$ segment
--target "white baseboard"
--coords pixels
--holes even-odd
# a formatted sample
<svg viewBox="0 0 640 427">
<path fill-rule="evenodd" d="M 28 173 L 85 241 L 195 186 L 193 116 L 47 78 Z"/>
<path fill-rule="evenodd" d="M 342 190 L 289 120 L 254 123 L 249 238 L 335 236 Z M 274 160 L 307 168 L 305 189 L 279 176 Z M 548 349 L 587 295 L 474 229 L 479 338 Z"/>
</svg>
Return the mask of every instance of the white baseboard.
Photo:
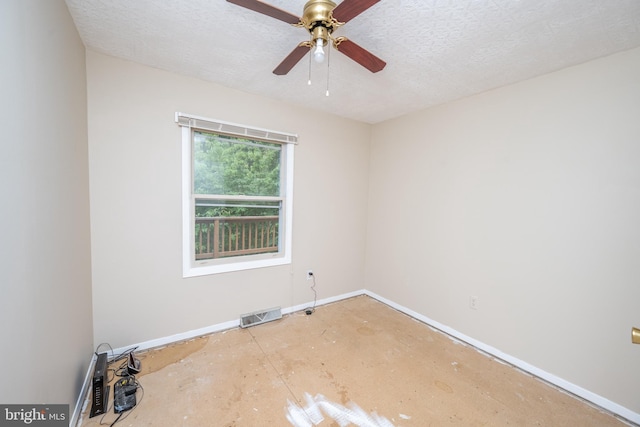
<svg viewBox="0 0 640 427">
<path fill-rule="evenodd" d="M 627 421 L 640 425 L 640 415 L 616 403 L 516 358 L 488 345 L 463 334 L 458 331 L 370 291 L 363 289 L 316 301 L 315 305 L 320 306 L 361 295 L 367 295 L 456 339 L 466 343 L 479 350 L 520 369 L 557 387 L 613 414 Z M 133 347 L 137 347 L 137 351 L 159 347 L 213 333 L 239 327 L 239 319 L 189 331 L 120 348 L 114 349 L 113 354 L 119 354 Z M 75 426 L 82 411 L 82 407 L 89 386 L 95 362 L 95 355 L 90 365 L 81 394 L 75 407 L 70 426 Z M 282 309 L 283 315 L 303 310 L 312 306 L 312 302 Z"/>
<path fill-rule="evenodd" d="M 495 348 L 463 334 L 458 331 L 381 296 L 367 290 L 363 290 L 365 294 L 438 330 L 456 339 L 466 343 L 482 352 L 494 357 L 547 382 L 557 387 L 613 414 L 624 419 L 624 421 L 630 421 L 636 424 L 640 424 L 640 414 L 634 412 L 620 405 L 590 391 L 576 385 L 503 352 Z"/>
<path fill-rule="evenodd" d="M 177 342 L 191 339 L 217 332 L 239 327 L 240 323 L 240 318 L 233 320 L 201 328 L 178 334 L 134 344 L 124 347 L 113 349 L 113 354 L 120 354 L 133 347 L 137 347 L 137 351 L 145 350 L 168 345 Z M 323 299 L 316 301 L 316 306 L 319 306 L 365 294 L 365 290 L 359 290 Z M 310 302 L 282 309 L 280 310 L 284 314 L 289 314 L 313 306 L 313 301 Z"/>
<path fill-rule="evenodd" d="M 80 416 L 84 410 L 84 406 L 87 401 L 88 392 L 91 384 L 96 361 L 97 357 L 93 354 L 86 375 L 77 400 L 71 417 L 70 419 L 69 426 L 72 427 L 76 426 L 79 422 Z"/>
<path fill-rule="evenodd" d="M 339 301 L 361 295 L 366 293 L 365 289 L 351 292 L 332 297 L 322 299 L 315 302 L 315 306 L 320 306 Z M 295 312 L 300 311 L 313 306 L 313 302 L 309 302 L 309 303 L 297 305 L 289 308 L 282 309 L 282 314 L 289 314 Z"/>
</svg>

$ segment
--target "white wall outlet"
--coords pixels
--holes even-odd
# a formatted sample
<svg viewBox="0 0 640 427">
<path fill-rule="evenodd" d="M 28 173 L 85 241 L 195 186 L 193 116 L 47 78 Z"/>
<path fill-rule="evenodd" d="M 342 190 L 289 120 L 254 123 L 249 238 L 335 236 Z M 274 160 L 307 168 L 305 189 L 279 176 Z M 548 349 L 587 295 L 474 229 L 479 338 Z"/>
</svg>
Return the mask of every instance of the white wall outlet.
<svg viewBox="0 0 640 427">
<path fill-rule="evenodd" d="M 479 301 L 479 297 L 477 296 L 470 296 L 469 301 L 469 307 L 472 309 L 477 310 L 478 308 Z"/>
<path fill-rule="evenodd" d="M 313 271 L 311 270 L 307 270 L 306 277 L 307 280 L 312 280 L 313 278 Z"/>
</svg>

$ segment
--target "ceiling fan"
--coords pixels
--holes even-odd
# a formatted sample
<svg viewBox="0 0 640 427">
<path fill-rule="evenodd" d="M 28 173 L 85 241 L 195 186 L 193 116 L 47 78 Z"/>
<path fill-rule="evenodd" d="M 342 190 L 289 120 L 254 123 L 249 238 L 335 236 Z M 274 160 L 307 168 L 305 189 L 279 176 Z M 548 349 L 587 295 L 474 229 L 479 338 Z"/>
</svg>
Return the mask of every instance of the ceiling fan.
<svg viewBox="0 0 640 427">
<path fill-rule="evenodd" d="M 298 27 L 302 27 L 308 30 L 310 34 L 310 40 L 301 42 L 272 72 L 277 75 L 285 75 L 304 57 L 309 50 L 315 48 L 313 55 L 317 62 L 322 62 L 325 54 L 323 49 L 330 41 L 335 49 L 347 56 L 373 73 L 381 71 L 386 65 L 384 61 L 345 37 L 332 37 L 333 31 L 369 8 L 381 0 L 344 0 L 338 5 L 330 0 L 311 0 L 306 3 L 301 18 L 281 9 L 258 0 L 226 0 L 229 2 L 285 22 Z"/>
</svg>

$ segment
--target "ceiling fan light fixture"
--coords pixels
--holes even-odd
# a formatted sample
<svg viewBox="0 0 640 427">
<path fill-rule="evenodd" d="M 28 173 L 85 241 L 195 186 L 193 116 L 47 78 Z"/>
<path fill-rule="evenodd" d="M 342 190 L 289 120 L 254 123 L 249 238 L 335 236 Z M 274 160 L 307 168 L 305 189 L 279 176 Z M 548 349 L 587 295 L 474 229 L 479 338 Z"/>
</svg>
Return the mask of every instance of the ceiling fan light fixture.
<svg viewBox="0 0 640 427">
<path fill-rule="evenodd" d="M 324 41 L 320 38 L 316 39 L 316 47 L 313 53 L 314 59 L 317 63 L 322 63 L 324 59 L 325 55 L 323 48 Z"/>
<path fill-rule="evenodd" d="M 312 29 L 311 33 L 311 37 L 312 43 L 315 48 L 313 55 L 316 62 L 321 63 L 323 62 L 325 54 L 323 47 L 328 44 L 329 35 L 329 31 L 325 26 L 319 25 Z"/>
</svg>

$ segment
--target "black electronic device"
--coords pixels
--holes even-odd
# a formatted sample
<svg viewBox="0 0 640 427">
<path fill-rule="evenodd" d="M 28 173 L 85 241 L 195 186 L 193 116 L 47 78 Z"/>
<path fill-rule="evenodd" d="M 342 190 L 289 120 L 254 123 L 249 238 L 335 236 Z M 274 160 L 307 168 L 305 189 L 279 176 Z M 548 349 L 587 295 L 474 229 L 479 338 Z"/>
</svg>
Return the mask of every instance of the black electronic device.
<svg viewBox="0 0 640 427">
<path fill-rule="evenodd" d="M 134 375 L 140 373 L 141 367 L 141 363 L 139 359 L 135 358 L 133 351 L 131 351 L 128 356 L 127 361 L 127 371 L 130 375 Z"/>
<path fill-rule="evenodd" d="M 137 384 L 135 378 L 132 376 L 126 376 L 117 381 L 114 386 L 114 413 L 120 413 L 132 409 L 136 404 L 136 396 Z"/>
<path fill-rule="evenodd" d="M 106 413 L 108 405 L 108 401 L 109 389 L 107 377 L 107 353 L 105 352 L 97 355 L 92 382 L 92 405 L 90 413 L 90 417 Z"/>
</svg>

